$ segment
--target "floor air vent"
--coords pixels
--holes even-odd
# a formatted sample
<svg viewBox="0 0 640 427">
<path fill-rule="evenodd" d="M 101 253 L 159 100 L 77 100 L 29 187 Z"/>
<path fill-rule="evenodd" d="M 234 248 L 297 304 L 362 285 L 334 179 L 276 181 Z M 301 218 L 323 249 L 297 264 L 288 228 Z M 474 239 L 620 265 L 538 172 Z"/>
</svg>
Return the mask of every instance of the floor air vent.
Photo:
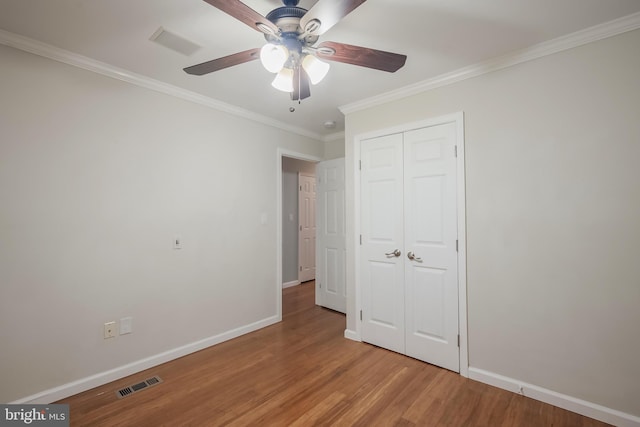
<svg viewBox="0 0 640 427">
<path fill-rule="evenodd" d="M 144 381 L 128 386 L 116 391 L 117 398 L 123 398 L 131 395 L 137 392 L 158 384 L 162 382 L 159 376 L 154 376 Z"/>
</svg>

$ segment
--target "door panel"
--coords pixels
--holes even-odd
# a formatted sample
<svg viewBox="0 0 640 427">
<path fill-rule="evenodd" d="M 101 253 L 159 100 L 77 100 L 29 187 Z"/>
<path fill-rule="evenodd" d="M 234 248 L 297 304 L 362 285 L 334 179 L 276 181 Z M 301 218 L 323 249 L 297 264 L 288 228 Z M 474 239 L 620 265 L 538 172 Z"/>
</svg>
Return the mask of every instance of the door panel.
<svg viewBox="0 0 640 427">
<path fill-rule="evenodd" d="M 409 302 L 413 304 L 413 319 L 412 330 L 415 335 L 422 338 L 433 338 L 442 342 L 446 341 L 444 335 L 445 327 L 444 312 L 443 308 L 445 293 L 445 282 L 444 277 L 445 271 L 416 266 L 412 265 L 413 271 L 413 286 L 414 298 Z"/>
<path fill-rule="evenodd" d="M 315 219 L 316 207 L 316 188 L 315 177 L 303 175 L 299 175 L 299 281 L 303 282 L 315 279 L 316 269 L 315 261 L 316 241 L 316 223 Z"/>
<path fill-rule="evenodd" d="M 415 226 L 413 233 L 413 238 L 416 243 L 427 245 L 443 245 L 444 238 L 443 231 L 443 197 L 445 182 L 444 184 L 445 177 L 441 176 L 431 176 L 427 177 L 414 177 L 411 183 L 410 194 L 418 199 L 413 201 L 413 209 L 411 221 Z"/>
<path fill-rule="evenodd" d="M 316 167 L 318 212 L 317 237 L 317 251 L 318 252 L 316 286 L 317 284 L 316 303 L 322 306 L 344 313 L 346 312 L 346 271 L 345 267 L 346 257 L 345 199 L 344 194 L 345 185 L 344 178 L 344 158 L 317 163 Z"/>
<path fill-rule="evenodd" d="M 362 160 L 361 165 L 361 202 L 362 210 L 361 225 L 362 237 L 361 258 L 363 291 L 362 308 L 362 337 L 364 341 L 399 352 L 404 352 L 404 268 L 402 255 L 397 257 L 392 254 L 395 250 L 403 251 L 403 216 L 402 135 L 393 135 L 363 141 L 361 147 Z"/>
<path fill-rule="evenodd" d="M 456 241 L 457 234 L 455 135 L 455 124 L 451 123 L 408 132 L 404 134 L 405 246 L 407 252 L 411 251 L 419 260 L 406 258 L 405 279 L 407 305 L 406 354 L 451 370 L 459 371 L 458 330 L 458 293 Z"/>
</svg>

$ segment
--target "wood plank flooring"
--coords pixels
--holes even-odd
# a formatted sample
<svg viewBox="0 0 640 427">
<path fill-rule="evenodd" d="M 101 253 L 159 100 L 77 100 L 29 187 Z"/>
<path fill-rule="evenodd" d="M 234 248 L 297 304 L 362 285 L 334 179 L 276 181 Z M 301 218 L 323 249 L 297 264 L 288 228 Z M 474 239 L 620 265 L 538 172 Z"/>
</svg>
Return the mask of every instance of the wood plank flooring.
<svg viewBox="0 0 640 427">
<path fill-rule="evenodd" d="M 602 426 L 606 424 L 506 391 L 464 378 L 455 373 L 367 344 L 344 339 L 345 315 L 314 306 L 314 281 L 283 290 L 283 322 L 66 399 L 60 402 L 70 404 L 71 426 L 310 426 L 315 425 L 340 426 Z M 118 400 L 114 391 L 153 376 L 159 375 L 165 382 Z"/>
</svg>

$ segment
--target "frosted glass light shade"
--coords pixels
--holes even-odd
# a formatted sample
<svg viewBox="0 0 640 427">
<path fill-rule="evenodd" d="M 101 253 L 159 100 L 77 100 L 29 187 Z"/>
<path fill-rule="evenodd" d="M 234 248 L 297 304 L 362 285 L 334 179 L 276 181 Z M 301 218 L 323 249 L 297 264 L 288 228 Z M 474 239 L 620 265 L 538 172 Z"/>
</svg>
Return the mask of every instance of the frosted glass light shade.
<svg viewBox="0 0 640 427">
<path fill-rule="evenodd" d="M 294 73 L 292 69 L 286 68 L 282 68 L 273 81 L 272 86 L 277 89 L 284 92 L 293 92 L 293 79 Z"/>
<path fill-rule="evenodd" d="M 312 84 L 316 84 L 320 82 L 327 74 L 329 70 L 330 65 L 318 59 L 315 56 L 307 54 L 304 58 L 302 62 L 302 66 L 306 72 Z"/>
<path fill-rule="evenodd" d="M 276 73 L 280 71 L 283 67 L 288 57 L 288 51 L 284 46 L 280 45 L 276 45 L 271 43 L 266 43 L 261 49 L 260 53 L 260 57 L 262 64 L 269 72 Z"/>
</svg>

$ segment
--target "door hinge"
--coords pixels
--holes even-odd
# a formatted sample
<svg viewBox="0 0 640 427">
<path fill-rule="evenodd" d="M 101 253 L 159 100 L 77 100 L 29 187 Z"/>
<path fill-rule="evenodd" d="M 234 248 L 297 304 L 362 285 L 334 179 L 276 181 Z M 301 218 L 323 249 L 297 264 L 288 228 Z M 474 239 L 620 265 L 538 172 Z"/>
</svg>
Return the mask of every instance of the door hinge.
<svg viewBox="0 0 640 427">
<path fill-rule="evenodd" d="M 363 169 L 362 168 L 362 162 L 363 161 L 359 160 L 359 170 Z"/>
<path fill-rule="evenodd" d="M 459 348 L 460 346 L 460 336 L 458 333 L 457 340 L 457 344 Z"/>
<path fill-rule="evenodd" d="M 360 319 L 362 322 L 363 317 L 362 310 L 360 310 Z"/>
<path fill-rule="evenodd" d="M 301 267 L 300 265 L 299 270 L 302 271 L 302 266 Z"/>
<path fill-rule="evenodd" d="M 300 186 L 299 189 L 299 191 L 302 191 L 302 186 Z"/>
<path fill-rule="evenodd" d="M 300 224 L 299 229 L 301 231 L 302 231 L 302 227 Z"/>
<path fill-rule="evenodd" d="M 456 252 L 458 252 L 458 248 L 459 242 L 460 241 L 456 240 Z"/>
<path fill-rule="evenodd" d="M 360 245 L 362 245 L 362 236 L 360 233 L 360 239 L 359 237 Z"/>
<path fill-rule="evenodd" d="M 454 153 L 455 157 L 458 157 L 458 153 L 457 146 L 456 144 L 454 147 Z"/>
</svg>

